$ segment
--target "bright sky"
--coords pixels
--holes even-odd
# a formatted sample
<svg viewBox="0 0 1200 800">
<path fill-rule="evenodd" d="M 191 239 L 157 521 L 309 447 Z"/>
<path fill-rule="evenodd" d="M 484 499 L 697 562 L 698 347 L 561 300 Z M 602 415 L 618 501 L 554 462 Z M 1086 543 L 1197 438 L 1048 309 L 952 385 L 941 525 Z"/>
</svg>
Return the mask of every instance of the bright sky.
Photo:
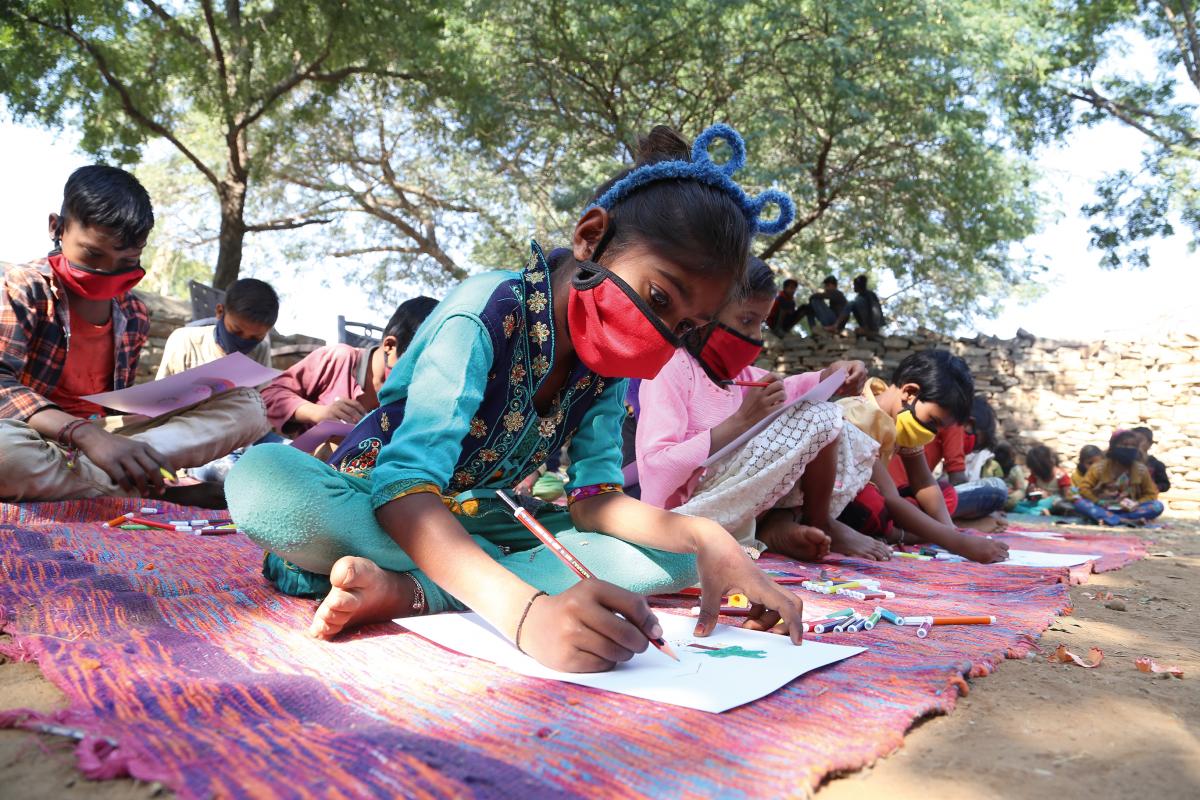
<svg viewBox="0 0 1200 800">
<path fill-rule="evenodd" d="M 1026 243 L 1052 268 L 1045 278 L 1046 293 L 1034 303 L 1011 300 L 996 320 L 978 320 L 977 330 L 1007 338 L 1022 328 L 1043 337 L 1090 340 L 1104 338 L 1133 339 L 1159 335 L 1174 329 L 1200 333 L 1196 312 L 1200 283 L 1195 254 L 1188 251 L 1186 234 L 1151 244 L 1151 268 L 1108 271 L 1098 267 L 1099 253 L 1088 249 L 1088 222 L 1077 210 L 1092 197 L 1092 186 L 1103 173 L 1123 167 L 1137 168 L 1142 142 L 1137 134 L 1113 122 L 1094 129 L 1077 131 L 1066 145 L 1041 153 L 1042 190 L 1048 197 L 1044 230 Z M 77 136 L 0 121 L 0 172 L 9 188 L 0 194 L 0 261 L 24 261 L 44 254 L 51 247 L 46 230 L 46 215 L 59 207 L 63 185 L 71 171 L 89 161 L 76 150 Z M 259 258 L 243 262 L 243 275 L 269 279 L 281 294 L 283 305 L 278 328 L 285 333 L 300 332 L 334 340 L 339 310 L 350 318 L 382 324 L 388 315 L 382 309 L 372 308 L 365 289 L 336 280 L 319 280 L 315 267 L 295 272 L 286 264 L 263 265 Z"/>
</svg>

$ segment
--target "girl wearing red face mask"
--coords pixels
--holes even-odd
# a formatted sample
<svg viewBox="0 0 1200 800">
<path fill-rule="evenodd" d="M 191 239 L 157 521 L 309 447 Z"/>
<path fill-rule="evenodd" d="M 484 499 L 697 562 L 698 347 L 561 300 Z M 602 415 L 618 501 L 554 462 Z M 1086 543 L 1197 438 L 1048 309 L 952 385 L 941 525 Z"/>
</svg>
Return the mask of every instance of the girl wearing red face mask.
<svg viewBox="0 0 1200 800">
<path fill-rule="evenodd" d="M 876 448 L 871 440 L 852 426 L 844 426 L 838 408 L 830 403 L 803 403 L 787 411 L 739 450 L 706 469 L 701 464 L 782 405 L 794 401 L 839 367 L 849 374 L 843 392 L 860 392 L 866 371 L 861 362 L 839 362 L 822 371 L 782 378 L 752 365 L 762 350 L 761 330 L 775 292 L 775 278 L 763 260 L 751 258 L 744 295 L 727 306 L 712 325 L 692 337 L 653 380 L 642 382 L 638 397 L 641 410 L 637 432 L 637 461 L 643 500 L 682 513 L 708 517 L 718 521 L 745 546 L 770 550 L 801 560 L 819 560 L 831 549 L 855 556 L 887 558 L 887 547 L 837 521 L 836 517 L 869 479 Z M 740 387 L 729 381 L 766 382 L 766 387 Z"/>
<path fill-rule="evenodd" d="M 662 632 L 643 595 L 677 590 L 700 581 L 704 590 L 698 636 L 712 631 L 723 594 L 737 589 L 761 606 L 764 625 L 777 622 L 799 643 L 801 603 L 762 574 L 716 522 L 671 514 L 622 493 L 621 435 L 627 378 L 653 376 L 671 357 L 682 334 L 714 317 L 743 276 L 751 235 L 780 230 L 794 214 L 789 198 L 777 193 L 748 197 L 731 179 L 746 157 L 740 137 L 725 126 L 713 126 L 691 148 L 672 130 L 659 127 L 640 143 L 638 164 L 605 184 L 575 226 L 569 250 L 549 260 L 535 242 L 524 270 L 480 272 L 454 289 L 426 320 L 379 393 L 379 407 L 363 418 L 326 465 L 284 446 L 253 447 L 232 469 L 227 485 L 229 508 L 239 527 L 270 551 L 263 571 L 286 593 L 325 596 L 309 631 L 322 639 L 369 622 L 470 607 L 537 661 L 563 671 L 599 671 L 628 660 Z M 581 581 L 520 525 L 495 495 L 511 489 L 565 444 L 570 460 L 567 509 L 526 500 L 539 521 L 604 580 Z M 730 144 L 734 157 L 721 166 L 709 159 L 708 146 L 718 136 Z M 773 223 L 760 219 L 767 200 L 781 208 Z"/>
</svg>

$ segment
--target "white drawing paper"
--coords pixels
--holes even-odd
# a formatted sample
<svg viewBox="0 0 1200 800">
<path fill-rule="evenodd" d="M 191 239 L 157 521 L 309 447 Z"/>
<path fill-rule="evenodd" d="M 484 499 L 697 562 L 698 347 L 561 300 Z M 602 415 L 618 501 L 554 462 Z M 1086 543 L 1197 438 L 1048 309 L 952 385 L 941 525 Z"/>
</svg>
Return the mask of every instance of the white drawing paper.
<svg viewBox="0 0 1200 800">
<path fill-rule="evenodd" d="M 807 672 L 864 652 L 866 648 L 835 645 L 809 640 L 798 646 L 792 644 L 789 637 L 719 625 L 710 637 L 700 638 L 692 635 L 696 619 L 662 613 L 657 615 L 667 641 L 681 659 L 677 662 L 653 646 L 610 671 L 601 673 L 569 673 L 552 670 L 523 654 L 478 615 L 468 614 L 443 614 L 394 620 L 399 624 L 441 646 L 469 656 L 487 660 L 527 676 L 562 681 L 716 714 L 761 698 Z"/>
<path fill-rule="evenodd" d="M 1102 558 L 1097 554 L 1078 554 L 1050 553 L 1035 551 L 1009 549 L 1009 559 L 999 563 L 1003 565 L 1033 567 L 1059 568 L 1076 566 Z"/>
<path fill-rule="evenodd" d="M 1042 531 L 1012 530 L 1003 531 L 1003 535 L 1013 535 L 1036 539 L 1065 541 L 1065 537 L 1060 532 L 1052 531 Z"/>
<path fill-rule="evenodd" d="M 709 467 L 729 454 L 737 451 L 761 432 L 782 414 L 802 402 L 823 402 L 829 400 L 845 381 L 847 374 L 845 370 L 839 369 L 790 403 L 786 403 L 766 416 L 740 436 L 712 455 L 702 463 L 701 467 Z"/>
</svg>

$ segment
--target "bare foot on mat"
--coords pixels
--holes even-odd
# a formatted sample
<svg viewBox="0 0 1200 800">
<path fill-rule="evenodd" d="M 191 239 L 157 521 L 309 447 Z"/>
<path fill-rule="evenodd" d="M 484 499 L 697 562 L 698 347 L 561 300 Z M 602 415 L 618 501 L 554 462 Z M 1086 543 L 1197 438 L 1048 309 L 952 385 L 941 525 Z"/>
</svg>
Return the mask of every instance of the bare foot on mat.
<svg viewBox="0 0 1200 800">
<path fill-rule="evenodd" d="M 386 621 L 411 613 L 414 593 L 413 580 L 405 575 L 383 569 L 368 559 L 354 556 L 344 556 L 334 563 L 330 576 L 332 589 L 320 605 L 310 626 L 309 634 L 315 638 L 330 639 L 345 630 L 376 622 Z"/>
<path fill-rule="evenodd" d="M 1005 530 L 1007 526 L 1007 519 L 1002 515 L 993 514 L 974 520 L 960 521 L 955 520 L 956 524 L 960 524 L 964 528 L 968 528 L 985 533 L 991 533 Z"/>
<path fill-rule="evenodd" d="M 799 561 L 818 561 L 829 553 L 831 538 L 818 528 L 801 524 L 795 521 L 793 512 L 789 509 L 773 509 L 764 516 L 757 532 L 757 538 L 766 545 L 769 551 L 780 554 Z"/>
<path fill-rule="evenodd" d="M 873 560 L 891 560 L 891 549 L 883 542 L 853 529 L 841 522 L 834 520 L 831 525 L 831 549 L 835 552 L 849 556 Z"/>
</svg>

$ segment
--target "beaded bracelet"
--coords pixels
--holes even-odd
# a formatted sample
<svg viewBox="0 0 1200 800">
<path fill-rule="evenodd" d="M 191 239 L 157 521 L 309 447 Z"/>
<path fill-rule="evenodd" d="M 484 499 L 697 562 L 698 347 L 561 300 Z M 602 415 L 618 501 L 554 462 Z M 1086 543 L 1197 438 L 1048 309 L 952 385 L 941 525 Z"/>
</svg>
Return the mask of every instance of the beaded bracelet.
<svg viewBox="0 0 1200 800">
<path fill-rule="evenodd" d="M 74 447 L 74 435 L 76 430 L 80 427 L 90 423 L 85 419 L 75 419 L 61 426 L 55 439 L 65 447 Z"/>
<path fill-rule="evenodd" d="M 520 645 L 520 638 L 523 626 L 535 600 L 542 596 L 547 596 L 547 592 L 543 591 L 538 591 L 530 598 L 520 618 L 516 631 L 514 639 L 514 643 L 519 652 L 527 655 Z"/>
<path fill-rule="evenodd" d="M 410 573 L 406 573 L 412 581 L 414 585 L 414 598 L 412 604 L 412 611 L 414 616 L 424 614 L 426 610 L 426 598 L 424 588 L 418 579 Z"/>
</svg>

